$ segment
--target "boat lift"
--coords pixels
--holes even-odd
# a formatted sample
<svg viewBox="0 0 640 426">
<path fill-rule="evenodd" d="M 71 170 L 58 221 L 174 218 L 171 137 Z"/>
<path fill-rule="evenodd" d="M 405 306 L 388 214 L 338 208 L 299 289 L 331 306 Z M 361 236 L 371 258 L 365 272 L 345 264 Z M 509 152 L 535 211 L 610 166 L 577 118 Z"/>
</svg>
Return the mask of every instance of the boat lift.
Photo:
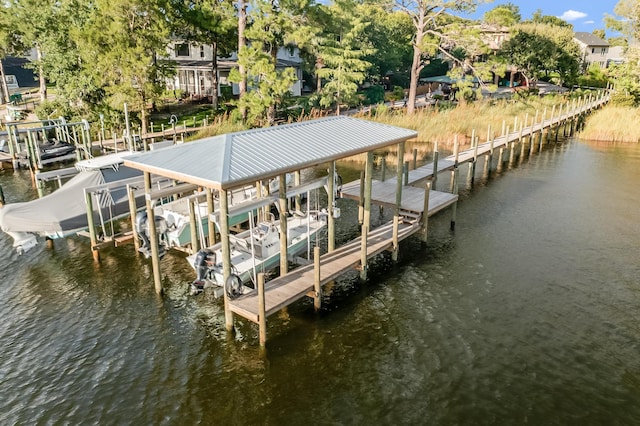
<svg viewBox="0 0 640 426">
<path fill-rule="evenodd" d="M 13 167 L 18 168 L 22 166 L 28 167 L 35 171 L 40 170 L 44 165 L 54 162 L 76 159 L 78 161 L 92 157 L 91 148 L 90 126 L 86 119 L 79 122 L 68 122 L 61 116 L 57 119 L 38 120 L 25 122 L 7 122 L 7 144 Z M 75 153 L 71 153 L 46 159 L 41 158 L 40 146 L 50 139 L 48 135 L 53 132 L 57 141 L 68 144 L 75 147 Z"/>
</svg>

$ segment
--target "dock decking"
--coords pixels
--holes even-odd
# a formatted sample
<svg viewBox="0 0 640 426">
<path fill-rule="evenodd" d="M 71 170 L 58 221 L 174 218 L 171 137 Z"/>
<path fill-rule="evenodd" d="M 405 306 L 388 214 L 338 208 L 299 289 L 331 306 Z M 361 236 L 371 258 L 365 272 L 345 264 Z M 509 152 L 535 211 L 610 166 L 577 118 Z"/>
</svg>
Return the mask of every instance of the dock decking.
<svg viewBox="0 0 640 426">
<path fill-rule="evenodd" d="M 268 316 L 287 306 L 314 291 L 314 264 L 309 264 L 295 269 L 287 274 L 269 281 L 265 286 L 265 315 Z M 323 285 L 335 279 L 347 271 L 358 266 L 361 261 L 361 239 L 357 238 L 333 251 L 320 257 L 320 284 Z M 392 242 L 393 223 L 391 222 L 370 231 L 367 238 L 367 259 L 371 258 L 384 251 L 391 248 Z M 253 291 L 229 302 L 229 307 L 231 311 L 257 323 L 259 319 L 259 304 L 257 291 Z M 403 223 L 399 224 L 398 239 L 403 240 L 419 230 L 420 226 L 417 222 L 412 224 Z"/>
</svg>

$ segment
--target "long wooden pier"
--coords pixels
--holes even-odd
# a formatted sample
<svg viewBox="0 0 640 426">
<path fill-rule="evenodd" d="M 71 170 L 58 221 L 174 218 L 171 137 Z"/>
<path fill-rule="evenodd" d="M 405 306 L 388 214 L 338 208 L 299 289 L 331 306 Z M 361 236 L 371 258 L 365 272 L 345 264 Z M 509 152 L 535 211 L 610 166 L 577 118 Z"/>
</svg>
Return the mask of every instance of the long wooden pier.
<svg viewBox="0 0 640 426">
<path fill-rule="evenodd" d="M 527 137 L 533 147 L 536 134 L 541 145 L 544 132 L 549 132 L 606 103 L 609 96 L 603 96 L 570 108 L 568 103 L 564 111 L 552 112 L 549 118 L 542 115 L 540 122 L 534 117 L 531 124 L 521 122 L 519 128 L 512 131 L 505 127 L 502 134 L 496 138 L 489 134 L 486 141 L 480 145 L 474 139 L 470 148 L 439 160 L 435 155 L 434 162 L 407 172 L 402 189 L 400 212 L 401 220 L 398 230 L 398 241 L 403 240 L 424 229 L 421 225 L 425 202 L 425 194 L 429 194 L 427 217 L 457 203 L 457 181 L 454 193 L 431 190 L 426 192 L 421 188 L 413 186 L 422 182 L 434 180 L 434 169 L 438 172 L 455 171 L 460 164 L 468 163 L 474 165 L 479 156 L 492 155 L 494 150 L 502 149 Z M 266 338 L 266 317 L 307 296 L 317 300 L 321 295 L 318 288 L 349 271 L 361 267 L 362 259 L 362 236 L 334 250 L 323 255 L 314 263 L 303 266 L 265 283 L 260 283 L 257 289 L 227 302 L 230 311 L 260 325 L 260 339 L 262 344 Z M 393 222 L 389 222 L 369 232 L 366 245 L 366 258 L 369 259 L 392 248 Z M 372 204 L 395 208 L 397 187 L 395 180 L 372 180 L 370 200 Z M 362 202 L 362 181 L 354 181 L 344 185 L 341 192 L 342 197 Z"/>
<path fill-rule="evenodd" d="M 565 103 L 541 114 L 536 112 L 535 117 L 515 118 L 511 127 L 504 120 L 498 137 L 488 128 L 485 141 L 481 145 L 474 129 L 470 148 L 460 152 L 456 141 L 453 154 L 441 159 L 435 149 L 432 163 L 416 168 L 414 155 L 414 170 L 409 171 L 408 162 L 403 162 L 406 141 L 417 136 L 416 131 L 348 117 L 331 117 L 269 128 L 238 132 L 206 139 L 196 144 L 182 144 L 169 151 L 148 152 L 126 159 L 124 165 L 144 171 L 148 215 L 152 216 L 150 175 L 155 174 L 218 192 L 220 203 L 219 219 L 223 272 L 224 278 L 231 277 L 229 225 L 229 195 L 234 188 L 251 183 L 258 185 L 266 179 L 279 178 L 281 183 L 278 199 L 281 211 L 285 211 L 289 193 L 284 184 L 287 173 L 298 173 L 311 165 L 329 164 L 329 176 L 334 176 L 336 160 L 366 153 L 367 157 L 362 178 L 343 186 L 342 197 L 358 200 L 361 236 L 335 248 L 334 179 L 328 179 L 327 188 L 330 195 L 328 205 L 327 252 L 321 256 L 319 247 L 314 247 L 314 263 L 288 272 L 286 234 L 286 226 L 282 229 L 280 240 L 280 276 L 265 284 L 263 273 L 257 277 L 257 289 L 234 299 L 224 291 L 225 323 L 227 330 L 232 330 L 235 314 L 259 324 L 261 346 L 266 343 L 266 320 L 268 316 L 306 296 L 313 298 L 315 308 L 320 310 L 323 285 L 354 269 L 359 270 L 361 279 L 367 279 L 369 259 L 391 248 L 393 261 L 397 260 L 400 241 L 418 233 L 426 241 L 428 217 L 450 206 L 452 213 L 451 227 L 455 224 L 459 164 L 468 163 L 473 173 L 479 156 L 485 155 L 491 160 L 494 150 L 499 149 L 501 166 L 505 147 L 509 150 L 510 160 L 515 156 L 514 143 L 528 141 L 531 153 L 542 148 L 545 139 L 550 140 L 554 128 L 556 140 L 561 127 L 571 135 L 579 126 L 585 114 L 609 101 L 608 91 L 604 90 L 595 95 Z M 373 180 L 373 151 L 397 145 L 398 156 L 395 179 Z M 393 221 L 371 230 L 371 206 L 376 204 L 394 209 Z M 162 293 L 155 225 L 151 220 L 149 229 L 156 292 Z M 448 192 L 436 191 L 438 174 L 447 171 L 453 172 Z M 485 161 L 485 167 L 491 166 L 491 161 Z"/>
</svg>

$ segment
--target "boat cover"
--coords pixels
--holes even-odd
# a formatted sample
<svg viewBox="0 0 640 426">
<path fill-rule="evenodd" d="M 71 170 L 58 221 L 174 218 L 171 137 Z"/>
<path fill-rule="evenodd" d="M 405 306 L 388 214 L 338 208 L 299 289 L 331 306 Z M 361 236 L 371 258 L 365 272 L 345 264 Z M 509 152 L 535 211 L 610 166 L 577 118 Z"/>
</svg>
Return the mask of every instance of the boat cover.
<svg viewBox="0 0 640 426">
<path fill-rule="evenodd" d="M 68 181 L 59 189 L 41 198 L 26 202 L 8 204 L 0 209 L 0 228 L 6 232 L 29 232 L 44 235 L 53 235 L 86 228 L 88 224 L 84 190 L 86 188 L 133 177 L 140 176 L 141 172 L 121 165 L 118 170 L 108 169 L 83 171 Z M 114 217 L 128 212 L 128 200 L 125 188 L 105 192 L 99 196 L 98 204 L 94 197 L 94 208 L 95 212 L 99 203 L 106 221 L 110 216 Z"/>
</svg>

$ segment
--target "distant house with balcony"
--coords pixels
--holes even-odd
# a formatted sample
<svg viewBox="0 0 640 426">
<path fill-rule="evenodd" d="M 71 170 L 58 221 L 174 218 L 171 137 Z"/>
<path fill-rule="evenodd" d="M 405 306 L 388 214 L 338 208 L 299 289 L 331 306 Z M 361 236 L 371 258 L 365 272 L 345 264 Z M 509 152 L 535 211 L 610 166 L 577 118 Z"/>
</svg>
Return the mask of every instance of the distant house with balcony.
<svg viewBox="0 0 640 426">
<path fill-rule="evenodd" d="M 186 42 L 176 41 L 168 48 L 168 58 L 176 64 L 176 73 L 174 78 L 167 82 L 167 89 L 179 91 L 190 97 L 207 97 L 213 95 L 212 78 L 213 72 L 212 68 L 213 50 L 210 45 L 202 44 L 194 44 Z M 290 67 L 295 68 L 297 80 L 291 87 L 291 93 L 295 96 L 300 96 L 302 87 L 302 60 L 299 55 L 299 49 L 295 47 L 281 47 L 277 55 L 277 68 L 283 69 Z M 237 57 L 235 53 L 227 58 L 218 58 L 217 63 L 218 82 L 217 93 L 223 96 L 223 92 L 238 95 L 239 89 L 238 85 L 229 81 L 229 74 L 232 69 L 237 68 Z"/>
<path fill-rule="evenodd" d="M 582 55 L 582 65 L 584 70 L 588 69 L 591 64 L 597 64 L 603 69 L 607 67 L 607 60 L 608 60 L 610 44 L 606 41 L 595 35 L 587 32 L 576 32 L 573 39 L 577 42 L 581 49 Z"/>
</svg>

